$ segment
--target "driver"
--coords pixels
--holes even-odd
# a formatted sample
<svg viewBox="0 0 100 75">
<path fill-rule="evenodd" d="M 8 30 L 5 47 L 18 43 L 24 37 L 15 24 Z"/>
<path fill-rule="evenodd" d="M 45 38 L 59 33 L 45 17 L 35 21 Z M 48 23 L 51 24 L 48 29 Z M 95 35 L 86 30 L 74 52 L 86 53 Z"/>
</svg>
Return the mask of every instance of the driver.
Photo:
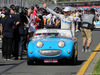
<svg viewBox="0 0 100 75">
<path fill-rule="evenodd" d="M 55 12 L 47 7 L 46 3 L 42 2 L 43 7 L 44 7 L 51 13 L 55 15 L 61 19 L 61 29 L 66 29 L 70 30 L 70 28 L 73 34 L 73 38 L 77 40 L 77 38 L 75 36 L 75 27 L 73 21 L 74 23 L 73 18 L 71 15 L 70 17 L 70 8 L 69 7 L 65 7 L 63 11 L 64 12 L 63 16 L 62 14 L 59 14 Z"/>
</svg>

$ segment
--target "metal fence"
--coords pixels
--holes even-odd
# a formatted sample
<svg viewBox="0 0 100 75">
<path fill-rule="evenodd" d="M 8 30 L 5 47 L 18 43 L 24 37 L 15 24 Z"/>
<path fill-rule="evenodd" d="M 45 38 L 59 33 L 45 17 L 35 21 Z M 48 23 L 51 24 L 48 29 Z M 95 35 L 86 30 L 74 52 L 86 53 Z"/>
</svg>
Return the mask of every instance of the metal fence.
<svg viewBox="0 0 100 75">
<path fill-rule="evenodd" d="M 39 4 L 40 7 L 42 7 L 41 2 L 43 1 L 47 2 L 48 6 L 52 6 L 53 8 L 54 4 L 50 3 L 50 0 L 0 0 L 0 7 L 7 6 L 8 7 L 12 4 L 17 5 L 15 6 L 19 6 L 30 7 L 36 4 Z"/>
<path fill-rule="evenodd" d="M 8 7 L 12 4 L 13 4 L 17 6 L 17 5 L 20 6 L 29 7 L 33 5 L 35 4 L 33 3 L 39 3 L 35 1 L 39 1 L 37 0 L 0 0 L 0 7 L 7 6 Z"/>
</svg>

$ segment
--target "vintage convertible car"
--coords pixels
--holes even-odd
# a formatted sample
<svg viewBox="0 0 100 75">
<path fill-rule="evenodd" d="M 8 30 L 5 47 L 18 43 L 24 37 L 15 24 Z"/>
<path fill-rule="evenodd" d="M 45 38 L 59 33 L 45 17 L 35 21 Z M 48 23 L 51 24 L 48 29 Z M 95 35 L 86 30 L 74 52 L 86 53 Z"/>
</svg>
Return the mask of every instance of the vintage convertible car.
<svg viewBox="0 0 100 75">
<path fill-rule="evenodd" d="M 76 40 L 74 39 L 72 34 L 70 30 L 53 29 L 39 29 L 41 30 L 37 30 L 34 34 L 33 39 L 30 41 L 28 45 L 27 62 L 28 65 L 36 64 L 37 62 L 40 63 L 40 61 L 44 63 L 56 63 L 69 61 L 74 64 L 76 64 L 77 60 L 78 50 L 78 45 Z"/>
</svg>

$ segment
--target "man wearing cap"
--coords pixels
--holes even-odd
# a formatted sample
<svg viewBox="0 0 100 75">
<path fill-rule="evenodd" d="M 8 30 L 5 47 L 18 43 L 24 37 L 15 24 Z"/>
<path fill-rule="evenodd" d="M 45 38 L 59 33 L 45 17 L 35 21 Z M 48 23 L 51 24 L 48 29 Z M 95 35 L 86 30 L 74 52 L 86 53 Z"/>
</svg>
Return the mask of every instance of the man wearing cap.
<svg viewBox="0 0 100 75">
<path fill-rule="evenodd" d="M 13 19 L 9 16 L 10 14 L 10 9 L 6 8 L 5 11 L 5 17 L 1 19 L 1 23 L 3 28 L 2 27 L 3 33 L 2 31 L 3 36 L 3 40 L 2 47 L 3 56 L 4 60 L 10 60 L 11 58 L 12 47 L 13 35 L 13 28 L 15 25 Z"/>
<path fill-rule="evenodd" d="M 68 15 L 70 14 L 70 8 L 69 7 L 65 7 L 63 11 L 64 13 L 64 15 L 60 14 L 57 13 L 47 7 L 46 3 L 42 2 L 43 6 L 49 11 L 51 11 L 49 12 L 55 15 L 61 19 L 61 29 L 71 29 L 71 30 L 73 34 L 74 37 L 75 35 L 75 27 L 73 21 L 73 17 Z M 74 38 L 77 40 L 75 37 Z"/>
</svg>

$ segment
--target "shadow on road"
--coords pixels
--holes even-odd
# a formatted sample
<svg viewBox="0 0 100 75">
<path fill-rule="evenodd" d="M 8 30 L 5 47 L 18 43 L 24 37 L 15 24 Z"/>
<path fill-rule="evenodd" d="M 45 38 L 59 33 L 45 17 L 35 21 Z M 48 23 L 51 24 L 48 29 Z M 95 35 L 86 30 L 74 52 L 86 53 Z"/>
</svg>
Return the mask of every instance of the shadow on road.
<svg viewBox="0 0 100 75">
<path fill-rule="evenodd" d="M 44 63 L 40 61 L 37 62 L 40 62 L 32 66 L 77 66 L 82 64 L 86 61 L 88 60 L 78 60 L 76 64 L 74 65 L 70 62 L 68 62 L 64 63 L 66 62 L 58 63 Z M 26 61 L 27 61 L 27 57 L 26 56 L 22 59 Z"/>
<path fill-rule="evenodd" d="M 71 62 L 66 62 L 66 63 L 65 62 L 63 63 L 63 62 L 62 63 L 37 63 L 38 64 L 32 65 L 32 66 L 77 66 L 83 64 L 83 62 L 85 62 L 86 60 L 78 60 L 77 64 L 73 64 Z M 31 66 L 31 65 L 30 66 Z"/>
<path fill-rule="evenodd" d="M 13 65 L 19 65 L 16 63 L 12 63 L 10 64 L 0 64 L 0 66 L 4 66 Z"/>
<path fill-rule="evenodd" d="M 100 50 L 92 50 L 92 52 L 100 52 Z"/>
<path fill-rule="evenodd" d="M 0 71 L 0 75 L 3 74 L 8 71 L 12 69 L 25 62 L 26 61 L 21 61 L 20 63 L 16 64 L 15 63 L 9 64 L 0 64 L 0 66 L 3 66 L 12 65 L 14 65 L 10 67 L 1 72 Z"/>
</svg>

